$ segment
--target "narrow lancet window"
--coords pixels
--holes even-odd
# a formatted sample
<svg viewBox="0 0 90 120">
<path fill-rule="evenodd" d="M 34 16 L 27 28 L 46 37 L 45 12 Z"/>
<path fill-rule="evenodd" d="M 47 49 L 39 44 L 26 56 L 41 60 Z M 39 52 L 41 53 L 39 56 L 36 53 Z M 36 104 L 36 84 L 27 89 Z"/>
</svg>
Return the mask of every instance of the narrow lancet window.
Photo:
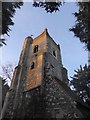
<svg viewBox="0 0 90 120">
<path fill-rule="evenodd" d="M 31 64 L 31 69 L 34 69 L 35 63 L 33 61 Z"/>
<path fill-rule="evenodd" d="M 38 46 L 37 44 L 34 48 L 34 53 L 38 52 Z"/>
<path fill-rule="evenodd" d="M 53 54 L 56 58 L 56 52 L 57 51 L 53 50 Z"/>
</svg>

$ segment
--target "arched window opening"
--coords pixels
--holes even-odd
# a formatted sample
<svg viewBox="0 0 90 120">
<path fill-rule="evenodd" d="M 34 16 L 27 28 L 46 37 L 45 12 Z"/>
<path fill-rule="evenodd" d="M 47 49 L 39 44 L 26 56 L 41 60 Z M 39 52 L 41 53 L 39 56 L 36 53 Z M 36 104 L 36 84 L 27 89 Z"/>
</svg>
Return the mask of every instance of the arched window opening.
<svg viewBox="0 0 90 120">
<path fill-rule="evenodd" d="M 53 50 L 53 54 L 56 58 L 56 52 L 57 51 Z"/>
<path fill-rule="evenodd" d="M 33 61 L 31 64 L 31 69 L 34 69 L 35 63 Z"/>
<path fill-rule="evenodd" d="M 38 45 L 37 45 L 35 46 L 34 47 L 34 53 L 38 52 Z"/>
</svg>

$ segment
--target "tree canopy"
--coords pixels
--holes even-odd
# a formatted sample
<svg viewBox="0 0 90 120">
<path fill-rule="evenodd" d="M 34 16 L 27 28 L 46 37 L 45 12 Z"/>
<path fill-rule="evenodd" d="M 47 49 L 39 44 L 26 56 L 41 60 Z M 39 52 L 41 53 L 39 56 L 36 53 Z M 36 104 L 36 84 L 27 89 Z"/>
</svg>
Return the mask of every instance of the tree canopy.
<svg viewBox="0 0 90 120">
<path fill-rule="evenodd" d="M 3 46 L 3 44 L 6 45 L 5 40 L 6 39 L 1 39 L 0 37 L 0 46 Z"/>
<path fill-rule="evenodd" d="M 64 3 L 63 1 L 60 0 L 57 1 L 57 0 L 54 0 L 54 1 L 53 0 L 47 0 L 45 3 L 44 0 L 41 0 L 41 2 L 38 2 L 38 0 L 34 0 L 33 5 L 34 7 L 41 7 L 41 8 L 44 8 L 46 12 L 49 12 L 52 13 L 53 12 L 59 11 L 60 6 L 62 6 L 63 3 Z M 51 2 L 52 1 L 52 2 Z"/>
<path fill-rule="evenodd" d="M 2 2 L 2 34 L 7 34 L 7 36 L 10 30 L 11 30 L 9 26 L 12 25 L 14 25 L 14 23 L 12 19 L 14 17 L 16 10 L 16 8 L 20 8 L 23 4 L 22 2 Z"/>
<path fill-rule="evenodd" d="M 3 106 L 6 94 L 9 89 L 8 83 L 7 85 L 6 83 L 6 79 L 3 79 L 0 75 L 0 81 L 1 85 L 0 83 L 1 91 L 0 90 L 2 97 L 2 102 L 0 101 L 2 105 Z M 1 86 L 2 86 L 2 87 L 1 88 Z M 1 100 L 1 99 L 0 98 L 0 100 Z"/>
<path fill-rule="evenodd" d="M 11 31 L 10 26 L 13 25 L 14 25 L 14 23 L 12 19 L 14 17 L 16 10 L 16 8 L 20 8 L 23 4 L 23 2 L 0 2 L 0 15 L 3 17 L 1 18 L 0 16 L 0 20 L 1 22 L 2 20 L 2 25 L 0 21 L 0 28 L 1 28 L 0 35 L 1 37 L 1 33 L 3 36 L 5 34 L 9 35 L 10 29 Z M 2 44 L 6 45 L 5 40 L 5 39 L 0 38 L 0 47 L 4 45 Z"/>
<path fill-rule="evenodd" d="M 80 66 L 81 67 L 77 70 L 75 70 L 75 73 L 73 77 L 70 78 L 72 78 L 71 83 L 71 85 L 75 86 L 74 87 L 74 91 L 83 101 L 88 103 L 90 106 L 90 66 L 85 65 L 84 67 Z"/>
<path fill-rule="evenodd" d="M 76 17 L 76 21 L 75 25 L 71 28 L 70 27 L 70 32 L 71 30 L 74 34 L 74 36 L 78 37 L 81 42 L 85 44 L 86 49 L 90 51 L 90 30 L 89 26 L 90 20 L 90 2 L 79 2 L 75 3 L 77 4 L 79 8 L 78 12 L 75 12 L 74 15 Z M 63 0 L 59 1 L 56 2 L 56 0 L 54 0 L 54 2 L 49 2 L 51 0 L 48 0 L 48 2 L 42 2 L 38 2 L 38 0 L 34 0 L 33 6 L 35 7 L 39 7 L 44 8 L 46 12 L 50 12 L 50 13 L 54 12 L 59 11 L 60 6 L 64 3 Z"/>
<path fill-rule="evenodd" d="M 71 30 L 74 34 L 74 36 L 78 37 L 83 44 L 84 42 L 87 49 L 88 50 L 90 51 L 90 29 L 89 25 L 90 21 L 90 2 L 78 2 L 77 4 L 79 8 L 79 11 L 74 13 L 75 18 L 76 16 L 76 21 L 75 25 L 71 28 L 70 27 L 70 32 Z"/>
<path fill-rule="evenodd" d="M 14 25 L 14 23 L 12 19 L 14 17 L 16 10 L 16 8 L 20 8 L 23 4 L 23 2 L 2 2 L 2 34 L 7 34 L 8 36 L 11 29 L 10 28 L 11 25 Z M 33 0 L 33 6 L 36 7 L 40 7 L 45 8 L 46 11 L 51 13 L 55 11 L 58 11 L 60 6 L 62 5 L 62 2 L 43 2 L 44 1 L 42 0 L 42 2 L 37 2 L 39 1 L 37 0 Z"/>
</svg>

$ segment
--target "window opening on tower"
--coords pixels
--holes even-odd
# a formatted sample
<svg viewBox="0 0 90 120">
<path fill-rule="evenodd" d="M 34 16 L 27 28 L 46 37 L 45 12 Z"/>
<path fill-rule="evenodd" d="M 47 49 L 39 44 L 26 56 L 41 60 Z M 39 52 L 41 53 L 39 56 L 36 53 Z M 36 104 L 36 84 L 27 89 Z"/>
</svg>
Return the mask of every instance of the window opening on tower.
<svg viewBox="0 0 90 120">
<path fill-rule="evenodd" d="M 57 51 L 53 50 L 53 54 L 56 58 L 56 52 Z"/>
<path fill-rule="evenodd" d="M 33 61 L 31 64 L 31 69 L 34 69 L 35 63 Z"/>
<path fill-rule="evenodd" d="M 34 47 L 34 53 L 38 52 L 38 45 L 37 45 L 35 46 Z"/>
</svg>

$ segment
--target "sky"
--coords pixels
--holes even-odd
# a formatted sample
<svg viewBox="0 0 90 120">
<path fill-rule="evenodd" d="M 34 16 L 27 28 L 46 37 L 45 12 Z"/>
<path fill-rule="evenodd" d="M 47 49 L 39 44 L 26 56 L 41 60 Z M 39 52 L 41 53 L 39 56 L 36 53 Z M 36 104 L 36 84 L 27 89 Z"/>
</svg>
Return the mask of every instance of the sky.
<svg viewBox="0 0 90 120">
<path fill-rule="evenodd" d="M 39 35 L 43 32 L 45 28 L 47 28 L 50 35 L 54 40 L 57 44 L 60 44 L 61 50 L 62 61 L 63 65 L 68 71 L 68 77 L 73 76 L 74 72 L 74 70 L 79 68 L 81 64 L 83 66 L 88 63 L 88 55 L 87 51 L 85 51 L 84 45 L 80 42 L 78 38 L 75 38 L 73 33 L 69 31 L 69 27 L 70 29 L 74 24 L 75 26 L 75 20 L 76 20 L 72 13 L 78 11 L 78 6 L 77 8 L 76 3 L 72 2 L 65 3 L 64 5 L 60 7 L 60 11 L 59 11 L 55 13 L 46 13 L 46 11 L 44 9 L 40 8 L 35 8 L 33 7 L 31 2 L 25 2 L 21 9 L 17 9 L 16 12 L 16 13 L 13 19 L 14 23 L 15 23 L 14 26 L 10 27 L 12 31 L 9 33 L 10 37 L 9 37 L 5 35 L 4 37 L 6 38 L 7 42 L 7 46 L 0 48 L 0 66 L 9 63 L 13 63 L 17 65 L 19 60 L 19 58 L 24 40 L 27 36 L 29 36 L 33 34 L 33 38 L 37 37 Z M 0 71 L 1 73 L 1 69 Z"/>
</svg>

